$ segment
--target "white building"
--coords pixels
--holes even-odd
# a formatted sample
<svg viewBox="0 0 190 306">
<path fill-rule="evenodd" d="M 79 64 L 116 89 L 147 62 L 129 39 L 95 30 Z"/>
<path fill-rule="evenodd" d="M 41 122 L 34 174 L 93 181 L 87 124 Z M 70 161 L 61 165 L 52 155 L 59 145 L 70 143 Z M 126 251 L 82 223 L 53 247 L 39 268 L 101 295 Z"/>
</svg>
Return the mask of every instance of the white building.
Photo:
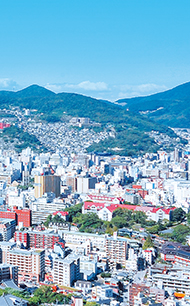
<svg viewBox="0 0 190 306">
<path fill-rule="evenodd" d="M 80 260 L 78 256 L 71 254 L 66 257 L 67 258 L 61 259 L 63 258 L 57 258 L 54 260 L 53 267 L 53 279 L 54 283 L 60 285 L 65 286 L 69 286 L 69 287 L 73 285 L 75 281 L 79 279 L 80 265 Z"/>
</svg>

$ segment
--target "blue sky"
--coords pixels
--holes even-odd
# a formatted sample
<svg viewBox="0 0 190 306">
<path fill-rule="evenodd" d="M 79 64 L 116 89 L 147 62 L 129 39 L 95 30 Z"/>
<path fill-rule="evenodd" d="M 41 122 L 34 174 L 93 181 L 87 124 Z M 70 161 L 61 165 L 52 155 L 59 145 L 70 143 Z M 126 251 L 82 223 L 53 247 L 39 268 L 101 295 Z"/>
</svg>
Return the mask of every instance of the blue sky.
<svg viewBox="0 0 190 306">
<path fill-rule="evenodd" d="M 113 101 L 122 98 L 149 94 L 165 90 L 186 82 L 190 81 L 190 16 L 190 0 L 177 1 L 173 0 L 69 0 L 16 0 L 0 1 L 0 89 L 11 90 L 18 90 L 32 84 L 38 84 L 57 92 L 75 92 Z"/>
</svg>

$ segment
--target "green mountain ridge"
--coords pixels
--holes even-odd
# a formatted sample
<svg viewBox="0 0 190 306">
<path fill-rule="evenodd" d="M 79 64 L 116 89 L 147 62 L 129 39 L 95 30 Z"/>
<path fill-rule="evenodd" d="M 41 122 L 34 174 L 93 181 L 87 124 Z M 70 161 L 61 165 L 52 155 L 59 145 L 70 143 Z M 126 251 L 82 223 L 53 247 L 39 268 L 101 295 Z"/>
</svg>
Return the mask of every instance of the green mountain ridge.
<svg viewBox="0 0 190 306">
<path fill-rule="evenodd" d="M 23 108 L 36 109 L 39 114 L 43 113 L 42 119 L 52 122 L 63 119 L 64 115 L 84 117 L 88 117 L 93 121 L 101 123 L 103 129 L 110 125 L 115 128 L 116 138 L 111 137 L 103 142 L 91 146 L 87 151 L 94 150 L 102 151 L 106 150 L 112 153 L 116 153 L 122 155 L 130 155 L 156 151 L 160 147 L 146 133 L 153 130 L 168 134 L 171 137 L 176 137 L 175 133 L 170 129 L 165 126 L 156 123 L 152 120 L 141 115 L 136 110 L 132 111 L 127 111 L 126 108 L 108 101 L 100 100 L 74 93 L 60 93 L 56 94 L 49 90 L 37 85 L 32 85 L 24 89 L 16 92 L 0 91 L 0 108 L 6 108 L 10 106 Z"/>
<path fill-rule="evenodd" d="M 117 103 L 127 103 L 122 107 L 127 108 L 131 111 L 136 113 L 143 112 L 147 112 L 143 115 L 148 119 L 151 119 L 161 124 L 164 124 L 168 126 L 174 127 L 189 128 L 190 126 L 190 82 L 187 82 L 172 89 L 159 93 L 148 96 L 125 99 L 118 100 Z"/>
</svg>

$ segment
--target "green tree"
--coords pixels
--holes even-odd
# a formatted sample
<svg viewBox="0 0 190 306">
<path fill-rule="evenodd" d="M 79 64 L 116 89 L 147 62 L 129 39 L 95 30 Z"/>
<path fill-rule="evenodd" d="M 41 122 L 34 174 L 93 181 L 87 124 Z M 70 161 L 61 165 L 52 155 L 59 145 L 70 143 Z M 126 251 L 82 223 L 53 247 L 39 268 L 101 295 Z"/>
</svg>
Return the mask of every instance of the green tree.
<svg viewBox="0 0 190 306">
<path fill-rule="evenodd" d="M 183 209 L 182 208 L 179 208 L 175 209 L 173 212 L 172 210 L 172 214 L 171 218 L 173 222 L 176 222 L 183 221 L 186 214 L 185 213 Z"/>
<path fill-rule="evenodd" d="M 174 229 L 171 235 L 171 237 L 172 239 L 178 241 L 176 242 L 185 243 L 186 241 L 186 236 L 190 234 L 190 228 L 188 226 L 180 224 L 181 225 L 177 225 Z"/>
<path fill-rule="evenodd" d="M 143 250 L 145 250 L 149 248 L 154 247 L 154 244 L 152 240 L 150 235 L 148 235 L 143 245 Z"/>
<path fill-rule="evenodd" d="M 73 206 L 65 209 L 65 212 L 66 210 L 69 214 L 69 221 L 72 222 L 74 217 L 78 216 L 77 215 L 82 213 L 82 209 L 83 203 L 79 203 L 79 204 Z"/>
</svg>

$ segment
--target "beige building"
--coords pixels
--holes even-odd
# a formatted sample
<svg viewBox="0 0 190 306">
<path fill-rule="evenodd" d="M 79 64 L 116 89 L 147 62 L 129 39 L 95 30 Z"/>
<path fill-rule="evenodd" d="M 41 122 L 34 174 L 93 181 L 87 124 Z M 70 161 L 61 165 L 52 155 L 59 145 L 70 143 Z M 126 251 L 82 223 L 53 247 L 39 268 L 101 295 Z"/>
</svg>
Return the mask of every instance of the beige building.
<svg viewBox="0 0 190 306">
<path fill-rule="evenodd" d="M 113 237 L 108 237 L 106 240 L 106 255 L 110 262 L 114 262 L 122 265 L 125 266 L 128 253 L 128 243 L 127 239 L 119 237 L 116 236 L 116 235 Z"/>
<path fill-rule="evenodd" d="M 48 192 L 52 192 L 56 194 L 55 195 L 57 198 L 60 194 L 60 176 L 50 175 L 43 175 L 39 176 L 35 176 L 35 197 L 38 198 L 42 197 L 43 194 Z"/>
<path fill-rule="evenodd" d="M 24 281 L 28 281 L 39 282 L 44 280 L 45 272 L 45 251 L 43 250 L 27 250 L 15 248 L 8 251 L 7 252 L 7 264 L 10 264 L 18 267 L 18 278 L 19 282 Z"/>
</svg>

